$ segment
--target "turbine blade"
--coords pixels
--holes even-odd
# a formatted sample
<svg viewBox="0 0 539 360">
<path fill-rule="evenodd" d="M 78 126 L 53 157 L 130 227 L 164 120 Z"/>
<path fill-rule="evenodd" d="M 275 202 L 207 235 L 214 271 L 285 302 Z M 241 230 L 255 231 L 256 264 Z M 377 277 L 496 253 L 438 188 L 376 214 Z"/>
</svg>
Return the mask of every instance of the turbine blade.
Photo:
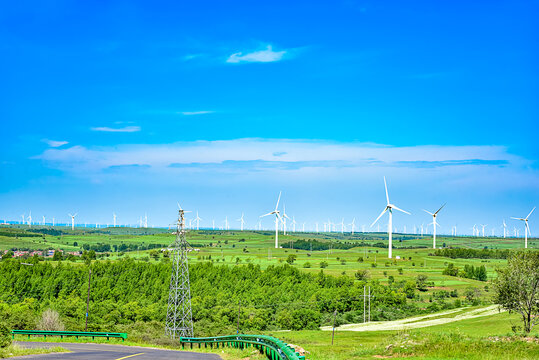
<svg viewBox="0 0 539 360">
<path fill-rule="evenodd" d="M 271 212 L 269 213 L 268 213 L 264 215 L 260 216 L 260 218 L 263 217 L 271 215 L 275 213 L 276 212 Z"/>
<path fill-rule="evenodd" d="M 526 218 L 527 220 L 532 213 L 533 213 L 536 208 L 535 206 L 530 212 Z"/>
<path fill-rule="evenodd" d="M 391 207 L 396 210 L 400 211 L 409 215 L 411 215 L 410 213 L 399 208 L 394 205 Z"/>
<path fill-rule="evenodd" d="M 429 214 L 429 215 L 434 216 L 434 214 L 424 209 L 422 210 L 424 211 Z"/>
<path fill-rule="evenodd" d="M 380 214 L 376 219 L 370 226 L 371 227 L 378 221 L 387 210 L 387 206 Z"/>
<path fill-rule="evenodd" d="M 525 221 L 525 219 L 521 218 L 511 217 L 511 219 L 520 220 Z"/>
<path fill-rule="evenodd" d="M 443 210 L 441 209 L 447 204 L 445 203 L 433 214 L 439 214 L 437 213 L 441 211 L 439 210 Z"/>
<path fill-rule="evenodd" d="M 384 175 L 384 181 L 385 189 L 387 204 L 389 205 L 390 203 L 388 193 L 386 179 Z"/>
<path fill-rule="evenodd" d="M 282 192 L 281 190 L 278 197 L 278 200 L 276 204 L 275 210 L 279 209 L 278 208 L 278 204 L 279 206 L 280 199 Z"/>
<path fill-rule="evenodd" d="M 528 236 L 531 237 L 531 232 L 528 222 L 526 222 L 526 226 L 528 230 Z"/>
</svg>

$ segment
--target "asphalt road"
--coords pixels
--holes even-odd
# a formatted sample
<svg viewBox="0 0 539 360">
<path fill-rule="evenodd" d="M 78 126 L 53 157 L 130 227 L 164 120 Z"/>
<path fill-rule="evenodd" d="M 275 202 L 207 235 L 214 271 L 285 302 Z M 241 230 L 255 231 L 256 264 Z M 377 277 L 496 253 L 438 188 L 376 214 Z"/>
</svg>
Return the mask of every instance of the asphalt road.
<svg viewBox="0 0 539 360">
<path fill-rule="evenodd" d="M 18 341 L 14 342 L 24 348 L 45 348 L 49 347 L 60 346 L 71 351 L 70 353 L 59 353 L 32 355 L 11 358 L 13 359 L 36 359 L 53 360 L 57 359 L 61 360 L 66 359 L 89 360 L 166 360 L 222 360 L 221 357 L 215 354 L 206 354 L 181 351 L 158 349 L 130 346 L 99 344 L 67 343 L 33 342 L 23 342 Z"/>
</svg>

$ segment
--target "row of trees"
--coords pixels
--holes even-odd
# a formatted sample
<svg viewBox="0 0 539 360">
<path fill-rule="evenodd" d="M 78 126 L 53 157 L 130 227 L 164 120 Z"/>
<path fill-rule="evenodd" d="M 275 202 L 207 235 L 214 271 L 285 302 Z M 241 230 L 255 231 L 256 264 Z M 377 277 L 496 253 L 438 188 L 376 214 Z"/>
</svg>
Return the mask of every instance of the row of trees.
<svg viewBox="0 0 539 360">
<path fill-rule="evenodd" d="M 505 250 L 491 249 L 481 249 L 459 248 L 445 248 L 441 249 L 435 250 L 434 255 L 439 256 L 448 257 L 453 259 L 460 258 L 469 259 L 473 258 L 482 259 L 506 259 L 510 257 L 514 252 L 514 251 L 506 249 Z"/>
<path fill-rule="evenodd" d="M 483 281 L 487 281 L 487 271 L 485 266 L 483 265 L 476 267 L 466 264 L 463 270 L 461 270 L 452 263 L 449 263 L 442 273 L 444 275 L 455 276 Z"/>
<path fill-rule="evenodd" d="M 334 310 L 360 318 L 363 310 L 363 286 L 371 286 L 373 320 L 385 320 L 399 318 L 422 312 L 415 304 L 407 302 L 407 298 L 413 298 L 415 283 L 395 282 L 386 287 L 374 280 L 355 280 L 347 276 L 330 276 L 321 271 L 316 274 L 305 273 L 287 264 L 280 266 L 270 266 L 264 271 L 252 264 L 237 266 L 213 265 L 210 261 L 190 265 L 192 303 L 195 326 L 198 335 L 212 335 L 230 333 L 235 329 L 238 313 L 238 303 L 241 299 L 240 327 L 245 330 L 292 329 L 317 329 Z M 54 265 L 48 262 L 34 262 L 33 266 L 24 265 L 16 259 L 0 261 L 0 321 L 15 329 L 35 328 L 42 312 L 50 308 L 58 312 L 69 330 L 81 330 L 84 325 L 89 266 L 62 262 Z M 166 312 L 170 274 L 170 266 L 164 263 L 150 263 L 127 259 L 123 260 L 91 262 L 92 280 L 90 299 L 89 329 L 97 331 L 125 330 L 125 326 L 134 326 L 138 323 L 164 323 Z"/>
</svg>

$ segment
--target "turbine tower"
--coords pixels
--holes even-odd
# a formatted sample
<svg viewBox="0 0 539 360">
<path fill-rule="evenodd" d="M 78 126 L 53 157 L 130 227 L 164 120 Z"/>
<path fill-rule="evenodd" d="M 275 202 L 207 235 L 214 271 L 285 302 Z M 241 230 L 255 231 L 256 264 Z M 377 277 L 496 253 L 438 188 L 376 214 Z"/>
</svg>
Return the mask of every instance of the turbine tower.
<svg viewBox="0 0 539 360">
<path fill-rule="evenodd" d="M 293 230 L 294 234 L 296 231 L 296 223 L 294 215 L 292 219 Z"/>
<path fill-rule="evenodd" d="M 279 222 L 281 219 L 280 214 L 280 210 L 279 212 L 278 207 L 282 191 L 281 193 L 280 191 L 278 198 L 275 208 L 272 212 L 266 214 L 259 217 L 261 218 L 266 216 L 275 215 L 275 246 L 276 250 L 279 246 L 278 245 L 278 236 L 279 226 Z"/>
<path fill-rule="evenodd" d="M 188 244 L 186 240 L 185 223 L 185 219 L 184 214 L 188 212 L 183 210 L 178 203 L 178 214 L 176 238 L 173 244 L 171 244 L 172 252 L 171 256 L 172 260 L 172 271 L 170 283 L 166 321 L 165 334 L 174 339 L 182 337 L 193 337 L 193 328 L 191 304 L 190 285 L 187 252 Z"/>
<path fill-rule="evenodd" d="M 77 213 L 73 214 L 75 215 L 69 214 L 68 214 L 71 218 L 72 226 L 72 230 L 74 230 L 74 219 L 77 215 Z"/>
<path fill-rule="evenodd" d="M 283 231 L 285 236 L 287 233 L 287 224 L 286 219 L 290 219 L 286 214 L 286 208 L 284 204 L 283 207 L 283 215 L 281 219 L 283 226 Z"/>
<path fill-rule="evenodd" d="M 504 219 L 503 222 L 503 235 L 504 233 L 503 237 L 506 238 L 506 231 L 507 225 Z"/>
<path fill-rule="evenodd" d="M 528 219 L 531 214 L 532 214 L 536 207 L 534 207 L 530 212 L 526 218 L 519 218 L 511 217 L 512 219 L 524 221 L 525 225 L 525 248 L 527 248 L 527 244 L 528 234 L 529 232 L 531 236 L 531 233 L 529 228 Z"/>
<path fill-rule="evenodd" d="M 445 205 L 444 203 L 436 212 L 432 213 L 426 210 L 423 210 L 427 213 L 430 214 L 433 218 L 433 223 L 432 221 L 433 229 L 433 249 L 436 249 L 436 226 L 439 226 L 436 220 L 438 214 Z"/>
<path fill-rule="evenodd" d="M 198 210 L 196 213 L 196 218 L 193 220 L 196 221 L 196 229 L 198 232 L 199 228 L 199 223 L 202 219 L 203 221 L 203 219 L 199 217 Z"/>
<path fill-rule="evenodd" d="M 244 214 L 242 211 L 242 214 L 240 218 L 235 221 L 237 221 L 241 222 L 240 223 L 240 230 L 243 231 L 244 231 L 244 222 L 245 224 L 244 218 Z"/>
<path fill-rule="evenodd" d="M 482 224 L 480 225 L 482 228 L 482 237 L 485 237 L 485 226 L 486 228 L 487 224 Z"/>
<path fill-rule="evenodd" d="M 30 210 L 29 215 L 27 218 L 27 223 L 29 227 L 30 228 L 31 228 L 32 220 L 31 212 Z"/>
<path fill-rule="evenodd" d="M 386 196 L 387 204 L 385 208 L 378 217 L 371 225 L 371 227 L 382 217 L 384 213 L 389 212 L 388 233 L 389 244 L 388 247 L 388 258 L 392 259 L 392 213 L 393 209 L 396 210 L 400 211 L 409 215 L 410 215 L 410 213 L 401 209 L 390 203 L 388 193 L 386 179 L 384 175 L 384 181 Z"/>
<path fill-rule="evenodd" d="M 355 218 L 353 218 L 353 221 L 349 224 L 351 227 L 351 235 L 354 235 L 355 227 Z"/>
<path fill-rule="evenodd" d="M 114 212 L 113 214 L 113 226 L 116 227 L 116 224 L 117 216 Z"/>
</svg>

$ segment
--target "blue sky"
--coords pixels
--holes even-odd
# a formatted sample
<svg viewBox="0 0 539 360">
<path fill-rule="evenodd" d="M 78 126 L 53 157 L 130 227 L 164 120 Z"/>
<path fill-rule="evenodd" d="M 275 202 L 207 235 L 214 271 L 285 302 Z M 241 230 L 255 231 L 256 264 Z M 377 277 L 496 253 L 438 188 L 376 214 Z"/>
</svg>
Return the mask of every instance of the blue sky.
<svg viewBox="0 0 539 360">
<path fill-rule="evenodd" d="M 446 201 L 448 205 L 439 219 L 444 232 L 457 223 L 464 233 L 476 222 L 499 227 L 503 218 L 526 215 L 539 201 L 538 149 L 538 25 L 534 16 L 539 8 L 537 1 L 411 2 L 208 2 L 77 2 L 6 4 L 0 14 L 0 65 L 3 70 L 0 92 L 0 116 L 3 136 L 0 145 L 0 218 L 15 219 L 30 211 L 35 219 L 44 215 L 63 220 L 68 212 L 78 211 L 80 221 L 109 223 L 115 210 L 121 222 L 135 223 L 146 211 L 154 225 L 165 225 L 174 215 L 176 200 L 199 211 L 207 226 L 211 219 L 238 218 L 243 210 L 250 225 L 271 208 L 280 189 L 288 210 L 300 223 L 355 218 L 358 225 L 372 222 L 384 206 L 383 176 L 387 175 L 392 201 L 413 214 L 394 217 L 397 228 L 430 222 L 421 208 L 434 209 Z"/>
</svg>

